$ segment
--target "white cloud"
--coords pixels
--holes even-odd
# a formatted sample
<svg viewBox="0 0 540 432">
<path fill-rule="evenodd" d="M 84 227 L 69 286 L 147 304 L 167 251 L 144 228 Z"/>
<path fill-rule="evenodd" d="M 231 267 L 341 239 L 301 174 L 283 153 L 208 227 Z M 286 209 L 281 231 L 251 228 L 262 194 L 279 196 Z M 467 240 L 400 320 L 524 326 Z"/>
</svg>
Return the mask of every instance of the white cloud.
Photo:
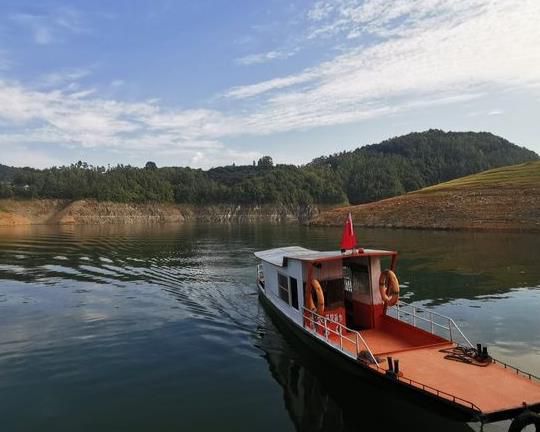
<svg viewBox="0 0 540 432">
<path fill-rule="evenodd" d="M 260 95 L 271 91 L 278 90 L 311 81 L 317 76 L 309 70 L 301 74 L 288 76 L 289 77 L 278 78 L 254 84 L 234 87 L 226 92 L 225 96 L 237 99 L 244 99 Z"/>
<path fill-rule="evenodd" d="M 433 0 L 411 2 L 383 0 L 370 0 L 351 10 L 351 2 L 340 2 L 341 8 L 332 9 L 337 15 L 334 22 L 346 36 L 363 23 L 380 33 L 390 34 L 392 22 L 396 31 L 392 36 L 365 47 L 351 49 L 329 61 L 296 74 L 231 89 L 226 95 L 232 98 L 248 98 L 265 95 L 266 100 L 256 102 L 263 107 L 250 118 L 260 124 L 257 130 L 285 130 L 352 121 L 389 112 L 384 106 L 391 106 L 390 111 L 412 106 L 407 101 L 421 99 L 424 103 L 456 100 L 452 95 L 474 97 L 488 88 L 492 90 L 511 87 L 534 88 L 540 81 L 540 33 L 537 23 L 540 18 L 540 2 L 534 1 L 521 2 L 477 0 L 473 2 Z M 319 12 L 316 16 L 322 27 L 329 25 Z"/>
<path fill-rule="evenodd" d="M 276 60 L 282 60 L 290 57 L 294 55 L 298 50 L 282 51 L 274 50 L 266 52 L 263 53 L 253 54 L 243 57 L 236 59 L 236 63 L 247 66 L 247 65 L 260 64 L 265 63 Z"/>
<path fill-rule="evenodd" d="M 368 34 L 386 37 L 391 36 L 403 36 L 427 27 L 452 20 L 461 21 L 477 14 L 483 13 L 493 5 L 501 2 L 488 0 L 344 0 L 335 0 L 331 2 L 323 1 L 317 2 L 307 15 L 310 20 L 315 22 L 308 37 L 309 38 L 342 34 L 349 38 L 359 37 L 364 34 Z"/>
<path fill-rule="evenodd" d="M 331 14 L 335 7 L 335 3 L 331 3 L 326 1 L 317 1 L 313 8 L 308 11 L 308 18 L 313 21 L 320 21 L 327 17 Z"/>
<path fill-rule="evenodd" d="M 235 121 L 228 122 L 222 113 L 208 110 L 189 110 L 183 111 L 165 110 L 158 105 L 158 101 L 149 101 L 138 103 L 127 103 L 114 100 L 97 98 L 92 92 L 84 91 L 71 92 L 66 90 L 34 90 L 16 83 L 0 82 L 0 126 L 7 128 L 0 136 L 0 145 L 3 161 L 13 162 L 22 155 L 22 151 L 14 152 L 13 149 L 23 146 L 30 147 L 38 144 L 46 146 L 62 146 L 68 149 L 100 149 L 108 151 L 128 151 L 132 157 L 137 155 L 142 159 L 147 158 L 149 153 L 164 156 L 178 154 L 184 155 L 183 160 L 189 159 L 198 151 L 205 157 L 200 161 L 210 164 L 211 158 L 223 160 L 234 156 L 237 160 L 250 159 L 251 154 L 231 154 L 216 137 L 226 135 Z M 42 158 L 39 167 L 47 161 Z M 36 166 L 39 161 L 34 159 Z"/>
</svg>

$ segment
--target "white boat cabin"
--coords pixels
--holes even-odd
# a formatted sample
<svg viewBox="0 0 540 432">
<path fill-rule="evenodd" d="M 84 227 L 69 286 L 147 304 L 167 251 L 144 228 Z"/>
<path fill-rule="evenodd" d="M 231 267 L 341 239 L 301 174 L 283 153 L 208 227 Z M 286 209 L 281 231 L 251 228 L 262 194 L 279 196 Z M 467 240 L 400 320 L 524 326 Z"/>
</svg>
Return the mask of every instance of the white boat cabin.
<svg viewBox="0 0 540 432">
<path fill-rule="evenodd" d="M 261 261 L 258 267 L 258 285 L 261 292 L 271 303 L 291 320 L 299 325 L 304 326 L 305 311 L 313 311 L 315 306 L 317 313 L 350 329 L 361 330 L 375 328 L 384 313 L 384 305 L 379 289 L 379 279 L 381 272 L 381 259 L 385 267 L 395 268 L 397 253 L 393 251 L 362 249 L 345 252 L 336 251 L 320 252 L 296 246 L 292 246 L 256 252 L 255 256 Z"/>
</svg>

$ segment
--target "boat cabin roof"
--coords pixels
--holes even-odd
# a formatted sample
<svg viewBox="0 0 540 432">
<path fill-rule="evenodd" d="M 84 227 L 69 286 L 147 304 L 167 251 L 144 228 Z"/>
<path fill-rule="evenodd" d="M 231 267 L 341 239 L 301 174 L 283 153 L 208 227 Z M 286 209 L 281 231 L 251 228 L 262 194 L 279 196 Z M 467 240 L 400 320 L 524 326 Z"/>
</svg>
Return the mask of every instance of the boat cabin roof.
<svg viewBox="0 0 540 432">
<path fill-rule="evenodd" d="M 394 256 L 398 253 L 393 251 L 370 249 L 361 249 L 357 252 L 347 251 L 345 254 L 340 251 L 319 251 L 307 249 L 299 246 L 291 246 L 271 249 L 255 252 L 254 255 L 258 258 L 277 266 L 282 267 L 287 266 L 288 259 L 294 259 L 307 262 L 332 261 L 350 257 L 373 256 Z"/>
</svg>

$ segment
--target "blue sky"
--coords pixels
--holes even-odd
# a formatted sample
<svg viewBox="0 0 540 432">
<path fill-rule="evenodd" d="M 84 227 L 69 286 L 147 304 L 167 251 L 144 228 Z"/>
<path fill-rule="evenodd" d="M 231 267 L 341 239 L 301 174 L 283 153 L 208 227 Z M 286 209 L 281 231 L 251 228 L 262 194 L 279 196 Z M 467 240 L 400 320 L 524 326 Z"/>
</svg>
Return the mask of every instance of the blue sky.
<svg viewBox="0 0 540 432">
<path fill-rule="evenodd" d="M 141 166 L 150 159 L 161 165 L 208 167 L 230 164 L 244 164 L 269 153 L 277 162 L 303 164 L 317 156 L 354 148 L 408 132 L 429 129 L 490 131 L 540 153 L 540 2 L 536 0 L 445 0 L 223 1 L 213 0 L 181 1 L 0 1 L 0 163 L 41 167 L 66 164 L 80 160 L 102 165 L 121 163 Z"/>
</svg>

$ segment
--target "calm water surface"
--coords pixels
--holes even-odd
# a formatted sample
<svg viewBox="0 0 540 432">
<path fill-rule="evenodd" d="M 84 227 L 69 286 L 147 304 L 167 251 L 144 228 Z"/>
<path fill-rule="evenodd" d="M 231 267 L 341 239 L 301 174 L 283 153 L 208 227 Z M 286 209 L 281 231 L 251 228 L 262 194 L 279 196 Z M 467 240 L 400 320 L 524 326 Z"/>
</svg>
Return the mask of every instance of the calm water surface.
<svg viewBox="0 0 540 432">
<path fill-rule="evenodd" d="M 254 250 L 296 244 L 319 249 L 336 249 L 341 230 L 275 225 L 156 225 L 152 226 L 0 227 L 0 425 L 4 431 L 188 431 L 365 431 L 367 415 L 379 422 L 379 431 L 411 426 L 417 430 L 468 431 L 468 426 L 453 423 L 393 395 L 383 394 L 363 382 L 351 382 L 283 335 L 273 325 L 258 302 L 254 280 Z M 358 230 L 362 246 L 397 249 L 401 253 L 398 270 L 405 299 L 453 316 L 471 340 L 488 344 L 495 355 L 540 376 L 540 236 L 520 234 L 486 234 L 381 230 Z"/>
</svg>

